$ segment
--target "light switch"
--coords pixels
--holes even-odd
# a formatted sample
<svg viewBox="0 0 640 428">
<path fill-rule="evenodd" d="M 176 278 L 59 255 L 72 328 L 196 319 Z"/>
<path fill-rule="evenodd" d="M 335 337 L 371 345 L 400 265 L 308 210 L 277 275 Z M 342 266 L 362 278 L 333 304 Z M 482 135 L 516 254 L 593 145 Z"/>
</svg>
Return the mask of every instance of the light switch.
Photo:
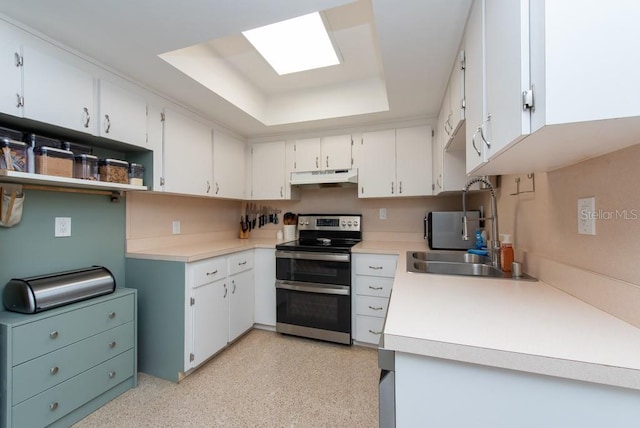
<svg viewBox="0 0 640 428">
<path fill-rule="evenodd" d="M 585 235 L 596 235 L 596 230 L 595 221 L 596 217 L 595 206 L 595 197 L 586 198 L 578 199 L 578 233 Z"/>
</svg>

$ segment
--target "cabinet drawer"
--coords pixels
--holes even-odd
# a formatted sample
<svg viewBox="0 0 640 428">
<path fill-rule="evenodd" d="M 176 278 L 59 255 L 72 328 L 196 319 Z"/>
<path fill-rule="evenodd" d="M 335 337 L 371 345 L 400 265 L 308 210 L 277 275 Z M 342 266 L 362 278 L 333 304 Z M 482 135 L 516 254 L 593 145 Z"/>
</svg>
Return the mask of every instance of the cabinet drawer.
<svg viewBox="0 0 640 428">
<path fill-rule="evenodd" d="M 47 426 L 118 384 L 134 375 L 135 351 L 131 349 L 95 367 L 17 405 L 12 408 L 12 427 L 32 427 Z"/>
<path fill-rule="evenodd" d="M 235 254 L 229 256 L 229 275 L 233 275 L 240 272 L 252 269 L 254 268 L 254 253 L 255 252 L 251 251 L 244 252 Z"/>
<path fill-rule="evenodd" d="M 386 277 L 395 277 L 396 263 L 397 257 L 393 256 L 377 255 L 357 255 L 355 263 L 356 274 Z"/>
<path fill-rule="evenodd" d="M 384 324 L 384 318 L 380 318 L 361 315 L 356 316 L 356 340 L 360 342 L 375 344 L 379 344 Z"/>
<path fill-rule="evenodd" d="M 114 299 L 49 317 L 27 324 L 21 325 L 13 329 L 13 366 L 58 349 L 101 332 L 132 321 L 134 317 L 134 294 Z"/>
<path fill-rule="evenodd" d="M 37 394 L 79 374 L 133 347 L 134 343 L 134 323 L 130 322 L 120 326 L 21 364 L 13 368 L 13 404 L 17 404 Z"/>
<path fill-rule="evenodd" d="M 356 296 L 356 313 L 359 315 L 366 315 L 375 317 L 384 318 L 386 314 L 388 306 L 388 299 L 383 297 L 361 296 Z"/>
<path fill-rule="evenodd" d="M 197 262 L 189 265 L 192 271 L 193 287 L 195 287 L 218 280 L 227 276 L 227 263 L 226 258 L 222 257 L 220 258 L 210 259 Z"/>
<path fill-rule="evenodd" d="M 356 293 L 359 295 L 364 295 L 389 298 L 391 293 L 394 278 L 358 275 L 356 277 Z"/>
</svg>

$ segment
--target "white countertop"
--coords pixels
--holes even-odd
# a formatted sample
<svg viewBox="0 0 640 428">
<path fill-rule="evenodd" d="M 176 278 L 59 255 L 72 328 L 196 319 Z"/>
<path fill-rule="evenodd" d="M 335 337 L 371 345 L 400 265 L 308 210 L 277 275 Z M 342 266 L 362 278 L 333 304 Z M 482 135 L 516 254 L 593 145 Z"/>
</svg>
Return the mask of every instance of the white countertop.
<svg viewBox="0 0 640 428">
<path fill-rule="evenodd" d="M 354 253 L 398 254 L 398 264 L 384 330 L 384 347 L 397 351 L 594 382 L 640 389 L 640 329 L 612 316 L 541 281 L 536 282 L 414 273 L 406 272 L 406 250 L 426 250 L 425 245 L 418 243 L 364 242 L 354 249 Z"/>
<path fill-rule="evenodd" d="M 612 316 L 541 281 L 536 282 L 413 273 L 406 272 L 406 252 L 412 250 L 428 250 L 424 242 L 410 242 L 364 241 L 353 248 L 353 253 L 398 255 L 398 264 L 383 335 L 385 348 L 408 353 L 600 383 L 636 389 L 640 389 L 640 329 Z M 126 257 L 185 262 L 190 262 L 256 248 L 274 248 L 280 241 L 273 239 L 231 239 L 219 241 L 151 249 L 126 253 Z"/>
</svg>

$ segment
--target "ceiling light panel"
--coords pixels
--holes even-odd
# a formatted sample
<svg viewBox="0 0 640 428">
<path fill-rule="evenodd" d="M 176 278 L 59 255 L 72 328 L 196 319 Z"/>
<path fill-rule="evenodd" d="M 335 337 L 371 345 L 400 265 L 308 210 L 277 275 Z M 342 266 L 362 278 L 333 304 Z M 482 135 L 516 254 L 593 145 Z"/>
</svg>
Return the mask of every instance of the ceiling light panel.
<svg viewBox="0 0 640 428">
<path fill-rule="evenodd" d="M 318 11 L 310 14 L 243 32 L 243 34 L 279 75 L 287 74 L 340 64 L 340 62 L 326 30 L 322 19 Z"/>
</svg>

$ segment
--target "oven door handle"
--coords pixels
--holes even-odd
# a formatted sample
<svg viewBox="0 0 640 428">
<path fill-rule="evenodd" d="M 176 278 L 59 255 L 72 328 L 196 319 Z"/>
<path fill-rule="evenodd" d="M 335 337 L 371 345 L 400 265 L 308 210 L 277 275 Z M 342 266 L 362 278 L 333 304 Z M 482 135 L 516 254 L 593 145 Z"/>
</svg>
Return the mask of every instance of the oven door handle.
<svg viewBox="0 0 640 428">
<path fill-rule="evenodd" d="M 309 252 L 303 252 L 287 251 L 277 250 L 275 254 L 276 258 L 292 259 L 309 260 L 324 261 L 345 262 L 350 262 L 350 254 L 323 253 Z"/>
<path fill-rule="evenodd" d="M 326 294 L 341 295 L 350 296 L 350 286 L 348 286 L 307 283 L 291 281 L 285 281 L 277 280 L 275 285 L 277 289 L 283 289 L 304 292 Z"/>
</svg>

